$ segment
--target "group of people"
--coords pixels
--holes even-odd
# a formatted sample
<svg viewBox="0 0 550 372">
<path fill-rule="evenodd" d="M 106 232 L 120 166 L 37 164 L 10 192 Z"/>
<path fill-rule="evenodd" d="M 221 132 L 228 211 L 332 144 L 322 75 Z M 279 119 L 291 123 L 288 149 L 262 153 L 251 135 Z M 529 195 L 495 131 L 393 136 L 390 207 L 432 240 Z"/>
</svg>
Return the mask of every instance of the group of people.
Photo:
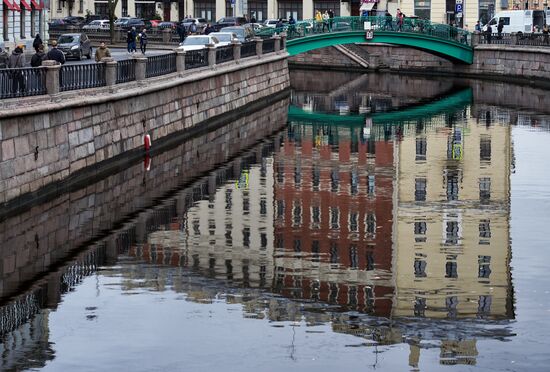
<svg viewBox="0 0 550 372">
<path fill-rule="evenodd" d="M 139 41 L 140 49 L 141 53 L 145 54 L 146 52 L 148 40 L 148 36 L 145 28 L 144 27 L 140 33 L 137 32 L 135 27 L 132 27 L 127 33 L 127 49 L 128 53 L 133 53 L 137 52 L 137 44 Z"/>
<path fill-rule="evenodd" d="M 325 32 L 325 30 L 332 31 L 333 25 L 334 12 L 330 9 L 329 10 L 325 10 L 323 14 L 319 9 L 315 13 L 315 23 L 316 23 L 315 27 L 317 32 Z"/>
</svg>

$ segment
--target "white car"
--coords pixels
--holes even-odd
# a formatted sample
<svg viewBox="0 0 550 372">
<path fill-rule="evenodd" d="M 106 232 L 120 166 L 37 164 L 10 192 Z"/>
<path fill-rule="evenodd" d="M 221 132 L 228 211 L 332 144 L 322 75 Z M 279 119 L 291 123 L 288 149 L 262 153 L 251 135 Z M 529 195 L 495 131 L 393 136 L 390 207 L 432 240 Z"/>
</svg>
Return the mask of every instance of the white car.
<svg viewBox="0 0 550 372">
<path fill-rule="evenodd" d="M 218 39 L 214 36 L 208 35 L 191 35 L 186 38 L 180 45 L 177 49 L 181 51 L 185 51 L 185 52 L 204 49 L 208 44 L 213 44 L 216 48 L 220 44 Z"/>
<path fill-rule="evenodd" d="M 210 33 L 209 36 L 212 36 L 219 40 L 219 46 L 224 46 L 231 45 L 234 40 L 235 42 L 239 41 L 237 36 L 235 33 L 227 32 L 213 32 L 215 33 Z"/>
<path fill-rule="evenodd" d="M 87 24 L 82 27 L 84 30 L 108 30 L 109 28 L 109 20 L 95 20 Z"/>
</svg>

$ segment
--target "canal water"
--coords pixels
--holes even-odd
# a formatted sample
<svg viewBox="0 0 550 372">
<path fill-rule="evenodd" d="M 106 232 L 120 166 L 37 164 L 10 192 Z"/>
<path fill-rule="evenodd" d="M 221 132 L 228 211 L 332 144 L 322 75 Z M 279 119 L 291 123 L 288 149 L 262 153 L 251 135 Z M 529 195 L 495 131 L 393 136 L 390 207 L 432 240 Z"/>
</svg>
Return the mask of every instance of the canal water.
<svg viewBox="0 0 550 372">
<path fill-rule="evenodd" d="M 550 114 L 545 91 L 495 82 L 406 76 L 293 71 L 291 97 L 129 167 L 85 187 L 70 189 L 42 204 L 0 221 L 1 282 L 0 287 L 0 370 L 103 371 L 121 370 L 144 371 L 178 370 L 195 371 L 325 371 L 344 370 L 423 371 L 472 370 L 547 371 L 550 360 L 550 283 L 549 270 L 550 180 Z"/>
</svg>

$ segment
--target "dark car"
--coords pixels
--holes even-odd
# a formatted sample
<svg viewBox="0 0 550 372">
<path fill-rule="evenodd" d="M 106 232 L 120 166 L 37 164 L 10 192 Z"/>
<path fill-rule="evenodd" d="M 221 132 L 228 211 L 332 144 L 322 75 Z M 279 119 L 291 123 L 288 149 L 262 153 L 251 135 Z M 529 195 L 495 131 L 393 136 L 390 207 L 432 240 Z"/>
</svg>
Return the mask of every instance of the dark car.
<svg viewBox="0 0 550 372">
<path fill-rule="evenodd" d="M 57 41 L 58 45 L 58 49 L 62 51 L 67 59 L 71 58 L 75 58 L 80 61 L 84 55 L 89 59 L 93 58 L 92 57 L 92 50 L 91 43 L 86 34 L 82 33 L 72 33 L 68 34 L 63 34 L 59 37 Z"/>
<path fill-rule="evenodd" d="M 174 22 L 170 22 L 164 21 L 166 22 L 162 22 L 158 23 L 157 28 L 160 29 L 167 29 L 165 28 L 174 29 L 176 28 L 176 24 Z"/>
<path fill-rule="evenodd" d="M 211 26 L 215 29 L 214 30 L 218 31 L 225 27 L 236 26 L 240 26 L 244 25 L 248 23 L 248 20 L 244 17 L 224 17 L 220 19 L 214 24 Z"/>
<path fill-rule="evenodd" d="M 236 26 L 226 27 L 221 29 L 220 32 L 230 32 L 235 33 L 238 39 L 241 43 L 243 43 L 250 40 L 255 37 L 254 31 L 253 27 L 252 27 L 248 25 L 243 25 L 245 26 Z"/>
<path fill-rule="evenodd" d="M 74 16 L 68 16 L 62 19 L 67 24 L 74 26 L 81 26 L 85 24 L 86 23 L 86 19 L 84 17 Z"/>
<path fill-rule="evenodd" d="M 49 29 L 50 30 L 60 30 L 65 29 L 67 25 L 63 19 L 52 19 L 51 22 L 48 23 Z"/>
<path fill-rule="evenodd" d="M 142 19 L 136 18 L 130 18 L 121 22 L 119 25 L 123 30 L 128 30 L 135 26 L 136 30 L 140 30 L 145 27 L 145 23 Z"/>
</svg>

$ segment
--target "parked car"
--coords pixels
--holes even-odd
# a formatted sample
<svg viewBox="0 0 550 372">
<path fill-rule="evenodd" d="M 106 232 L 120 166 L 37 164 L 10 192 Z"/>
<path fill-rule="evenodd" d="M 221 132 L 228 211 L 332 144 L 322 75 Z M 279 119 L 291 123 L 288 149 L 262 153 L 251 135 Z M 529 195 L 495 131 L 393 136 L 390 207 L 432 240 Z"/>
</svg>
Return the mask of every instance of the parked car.
<svg viewBox="0 0 550 372">
<path fill-rule="evenodd" d="M 89 59 L 93 58 L 92 57 L 92 49 L 90 41 L 85 33 L 70 33 L 66 34 L 62 34 L 57 41 L 58 45 L 58 49 L 64 53 L 66 58 L 75 58 L 80 61 L 84 55 Z"/>
<path fill-rule="evenodd" d="M 253 27 L 249 25 L 245 25 L 243 26 L 238 26 L 226 27 L 221 29 L 220 32 L 226 32 L 235 33 L 237 36 L 238 40 L 242 43 L 243 43 L 252 39 L 255 35 Z"/>
<path fill-rule="evenodd" d="M 250 24 L 253 28 L 255 33 L 256 33 L 268 27 L 263 24 L 264 23 L 250 23 Z"/>
<path fill-rule="evenodd" d="M 109 30 L 109 20 L 95 20 L 85 25 L 81 28 L 84 30 Z"/>
<path fill-rule="evenodd" d="M 209 36 L 212 36 L 218 39 L 219 43 L 219 46 L 226 46 L 232 44 L 233 41 L 239 41 L 237 36 L 235 33 L 229 32 L 214 32 L 209 34 Z"/>
<path fill-rule="evenodd" d="M 119 18 L 114 21 L 114 25 L 116 26 L 120 26 L 123 22 L 125 22 L 131 18 L 132 17 L 123 17 Z"/>
<path fill-rule="evenodd" d="M 212 44 L 219 47 L 219 40 L 215 36 L 209 35 L 190 35 L 185 39 L 183 43 L 180 43 L 180 46 L 176 49 L 180 50 L 187 51 L 185 52 L 196 50 L 204 49 L 208 44 Z"/>
<path fill-rule="evenodd" d="M 208 22 L 205 18 L 186 18 L 180 22 L 186 29 L 188 33 L 189 31 L 189 27 L 194 19 L 197 26 L 197 32 L 202 33 Z"/>
<path fill-rule="evenodd" d="M 64 20 L 62 19 L 52 19 L 48 24 L 49 30 L 58 30 L 65 29 L 66 25 L 67 26 Z"/>
<path fill-rule="evenodd" d="M 75 26 L 81 26 L 85 24 L 86 23 L 86 19 L 84 17 L 74 16 L 68 16 L 63 18 L 63 21 L 67 24 Z"/>
<path fill-rule="evenodd" d="M 98 15 L 90 14 L 85 16 L 85 23 L 88 24 L 92 22 L 92 21 L 99 20 L 107 19 L 109 17 L 106 15 Z"/>
<path fill-rule="evenodd" d="M 167 28 L 174 29 L 176 28 L 176 24 L 173 22 L 160 22 L 157 24 L 157 28 L 160 29 L 165 29 Z"/>
<path fill-rule="evenodd" d="M 267 27 L 274 28 L 276 27 L 276 24 L 280 21 L 277 19 L 268 19 L 264 21 L 264 25 Z M 282 21 L 285 26 L 288 25 L 288 21 L 287 19 L 283 19 Z"/>
<path fill-rule="evenodd" d="M 248 23 L 248 20 L 244 17 L 224 17 L 220 19 L 214 24 L 212 26 L 216 31 L 220 30 L 225 27 L 236 26 L 240 26 Z"/>
<path fill-rule="evenodd" d="M 144 28 L 145 28 L 145 23 L 142 19 L 136 18 L 130 18 L 121 22 L 118 26 L 119 27 L 124 30 L 128 30 L 134 27 L 138 30 Z"/>
</svg>

